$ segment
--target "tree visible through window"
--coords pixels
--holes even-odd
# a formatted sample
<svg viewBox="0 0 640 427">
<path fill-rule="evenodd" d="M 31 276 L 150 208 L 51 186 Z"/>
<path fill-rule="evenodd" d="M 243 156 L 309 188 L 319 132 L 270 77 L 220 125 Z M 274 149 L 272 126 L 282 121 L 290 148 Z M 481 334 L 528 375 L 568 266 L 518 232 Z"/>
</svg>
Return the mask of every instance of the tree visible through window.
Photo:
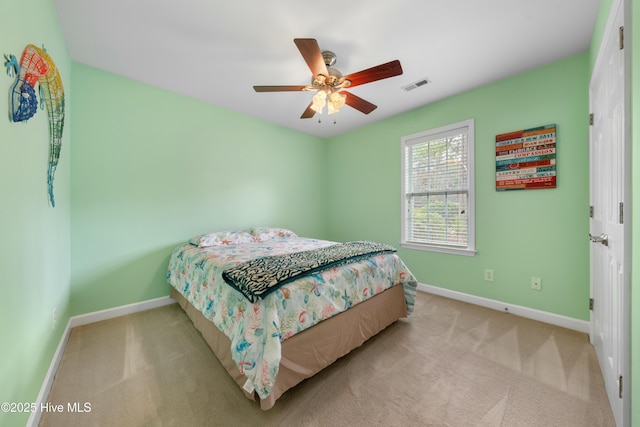
<svg viewBox="0 0 640 427">
<path fill-rule="evenodd" d="M 473 119 L 402 138 L 402 174 L 403 190 L 402 245 L 415 248 L 468 255 L 475 254 L 474 230 L 473 159 L 473 147 L 474 125 Z"/>
</svg>

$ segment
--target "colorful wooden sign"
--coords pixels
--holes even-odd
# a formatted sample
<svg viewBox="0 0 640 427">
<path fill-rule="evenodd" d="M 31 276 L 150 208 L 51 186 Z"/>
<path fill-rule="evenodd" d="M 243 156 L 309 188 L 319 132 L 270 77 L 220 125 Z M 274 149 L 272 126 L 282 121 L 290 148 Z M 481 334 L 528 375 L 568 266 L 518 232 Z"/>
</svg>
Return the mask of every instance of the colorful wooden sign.
<svg viewBox="0 0 640 427">
<path fill-rule="evenodd" d="M 500 191 L 507 190 L 556 188 L 556 124 L 549 125 L 502 134 L 496 136 L 496 190 Z"/>
</svg>

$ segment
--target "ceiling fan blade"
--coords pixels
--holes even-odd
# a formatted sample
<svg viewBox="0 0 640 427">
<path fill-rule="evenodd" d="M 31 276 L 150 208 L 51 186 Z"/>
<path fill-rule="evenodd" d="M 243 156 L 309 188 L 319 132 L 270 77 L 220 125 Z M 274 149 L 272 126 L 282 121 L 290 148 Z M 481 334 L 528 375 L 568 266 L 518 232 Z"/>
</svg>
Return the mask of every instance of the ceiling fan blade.
<svg viewBox="0 0 640 427">
<path fill-rule="evenodd" d="M 383 64 L 364 70 L 344 76 L 344 78 L 350 80 L 351 84 L 347 87 L 352 87 L 395 76 L 400 75 L 404 72 L 398 59 L 390 62 Z"/>
<path fill-rule="evenodd" d="M 350 106 L 360 111 L 365 114 L 369 114 L 370 113 L 377 108 L 377 106 L 349 92 L 343 90 L 339 92 L 346 95 L 345 103 Z"/>
<path fill-rule="evenodd" d="M 314 77 L 321 74 L 328 76 L 328 71 L 317 42 L 315 39 L 301 38 L 295 38 L 294 42 L 305 60 Z"/>
<path fill-rule="evenodd" d="M 301 119 L 312 118 L 315 114 L 316 112 L 310 107 L 313 105 L 313 101 L 312 101 L 300 117 Z"/>
<path fill-rule="evenodd" d="M 282 85 L 278 86 L 252 86 L 256 92 L 272 92 L 293 91 L 300 91 L 304 90 L 307 86 L 301 85 Z"/>
</svg>

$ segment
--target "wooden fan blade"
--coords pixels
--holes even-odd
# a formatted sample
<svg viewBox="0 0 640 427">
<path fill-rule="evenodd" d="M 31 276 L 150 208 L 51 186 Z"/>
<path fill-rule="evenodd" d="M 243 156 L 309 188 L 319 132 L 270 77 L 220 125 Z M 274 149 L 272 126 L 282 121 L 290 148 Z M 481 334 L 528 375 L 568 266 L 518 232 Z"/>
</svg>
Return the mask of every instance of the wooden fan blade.
<svg viewBox="0 0 640 427">
<path fill-rule="evenodd" d="M 321 74 L 328 76 L 328 71 L 317 42 L 315 39 L 306 39 L 295 38 L 294 42 L 305 60 L 314 77 Z"/>
<path fill-rule="evenodd" d="M 293 91 L 300 91 L 304 90 L 307 86 L 301 85 L 283 85 L 279 86 L 252 86 L 256 92 L 272 92 Z"/>
<path fill-rule="evenodd" d="M 339 92 L 346 95 L 345 103 L 350 106 L 360 111 L 365 114 L 369 114 L 370 113 L 377 108 L 377 106 L 349 92 L 343 90 Z"/>
<path fill-rule="evenodd" d="M 312 118 L 315 114 L 316 112 L 310 107 L 313 105 L 313 101 L 312 101 L 300 117 L 301 119 Z"/>
<path fill-rule="evenodd" d="M 400 75 L 403 73 L 399 60 L 396 60 L 383 64 L 345 76 L 343 77 L 351 81 L 351 83 L 348 87 L 352 87 L 395 76 Z"/>
</svg>

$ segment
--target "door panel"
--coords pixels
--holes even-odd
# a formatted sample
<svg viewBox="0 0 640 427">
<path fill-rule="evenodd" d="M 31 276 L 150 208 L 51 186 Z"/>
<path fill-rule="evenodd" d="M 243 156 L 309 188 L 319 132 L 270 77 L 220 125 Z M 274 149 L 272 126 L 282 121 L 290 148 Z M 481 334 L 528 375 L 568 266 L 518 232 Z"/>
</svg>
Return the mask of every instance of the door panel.
<svg viewBox="0 0 640 427">
<path fill-rule="evenodd" d="M 626 163 L 625 158 L 625 145 L 624 50 L 620 49 L 619 29 L 624 24 L 621 4 L 615 16 L 615 23 L 604 37 L 603 49 L 593 75 L 590 88 L 590 100 L 593 119 L 590 136 L 590 193 L 592 212 L 590 227 L 591 294 L 594 301 L 591 323 L 593 341 L 603 375 L 607 392 L 617 424 L 623 426 L 623 401 L 619 396 L 619 379 L 622 374 L 623 351 L 625 335 L 623 325 L 624 303 L 623 299 L 626 276 L 625 255 L 625 235 L 624 216 Z"/>
</svg>

